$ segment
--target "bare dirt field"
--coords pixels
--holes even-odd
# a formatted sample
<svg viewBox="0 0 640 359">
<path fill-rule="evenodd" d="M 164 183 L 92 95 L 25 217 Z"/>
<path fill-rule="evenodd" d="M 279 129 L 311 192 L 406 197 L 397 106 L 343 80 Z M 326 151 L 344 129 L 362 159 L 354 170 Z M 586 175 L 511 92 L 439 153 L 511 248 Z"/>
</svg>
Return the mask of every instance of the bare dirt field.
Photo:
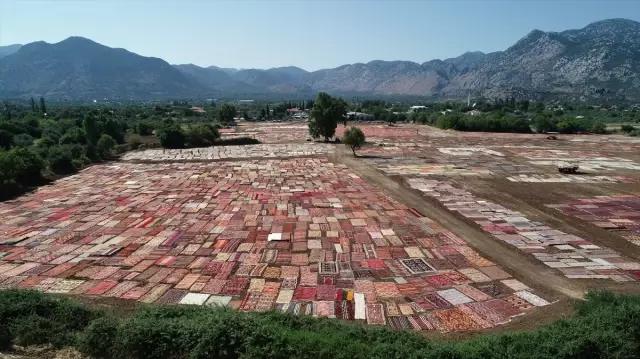
<svg viewBox="0 0 640 359">
<path fill-rule="evenodd" d="M 222 136 L 254 136 L 264 144 L 183 150 L 154 149 L 128 153 L 118 162 L 91 167 L 14 200 L 0 203 L 0 287 L 33 288 L 53 294 L 72 295 L 95 304 L 130 308 L 136 302 L 175 305 L 222 305 L 243 311 L 276 311 L 356 321 L 461 338 L 482 332 L 530 328 L 570 314 L 572 301 L 580 300 L 589 289 L 604 288 L 619 292 L 637 292 L 640 288 L 640 173 L 639 142 L 623 136 L 562 136 L 557 140 L 546 140 L 545 136 L 442 131 L 419 125 L 356 124 L 364 130 L 368 142 L 355 158 L 343 145 L 308 142 L 306 123 L 242 124 Z M 557 166 L 562 160 L 580 165 L 580 175 L 559 174 Z M 339 124 L 337 136 L 345 130 Z"/>
</svg>

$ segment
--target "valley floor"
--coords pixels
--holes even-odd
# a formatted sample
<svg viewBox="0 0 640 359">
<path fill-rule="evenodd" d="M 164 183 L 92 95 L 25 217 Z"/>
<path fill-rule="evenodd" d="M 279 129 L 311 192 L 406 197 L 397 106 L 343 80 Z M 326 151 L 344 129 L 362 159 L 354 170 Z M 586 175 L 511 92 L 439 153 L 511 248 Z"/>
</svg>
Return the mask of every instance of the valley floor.
<svg viewBox="0 0 640 359">
<path fill-rule="evenodd" d="M 368 142 L 355 157 L 342 145 L 309 142 L 305 123 L 242 124 L 222 137 L 247 136 L 259 139 L 264 144 L 181 150 L 152 149 L 127 153 L 119 161 L 90 167 L 16 199 L 0 204 L 0 288 L 32 289 L 125 307 L 135 302 L 175 305 L 226 306 L 241 311 L 270 311 L 333 318 L 462 338 L 474 333 L 529 328 L 566 316 L 590 288 L 636 293 L 640 290 L 640 140 L 619 136 L 565 136 L 549 141 L 543 135 L 444 132 L 426 126 L 355 124 L 364 130 Z M 580 174 L 559 174 L 557 167 L 565 163 L 578 164 Z"/>
</svg>

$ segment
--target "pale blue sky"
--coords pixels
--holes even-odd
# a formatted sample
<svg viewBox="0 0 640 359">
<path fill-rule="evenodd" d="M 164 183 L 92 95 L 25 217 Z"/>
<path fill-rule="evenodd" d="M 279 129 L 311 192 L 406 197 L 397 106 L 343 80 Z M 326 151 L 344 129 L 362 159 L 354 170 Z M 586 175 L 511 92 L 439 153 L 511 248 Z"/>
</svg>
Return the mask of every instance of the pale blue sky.
<svg viewBox="0 0 640 359">
<path fill-rule="evenodd" d="M 534 28 L 551 32 L 583 27 L 593 21 L 621 17 L 640 21 L 640 1 L 571 1 L 537 0 L 489 1 L 475 0 L 425 1 L 347 0 L 307 1 L 285 0 L 281 1 L 151 0 L 69 0 L 0 0 L 0 45 L 37 41 L 58 42 L 70 36 L 82 36 L 112 47 L 122 47 L 141 55 L 159 57 L 171 63 L 193 63 L 198 65 L 245 68 L 264 68 L 293 65 L 309 70 L 339 66 L 343 64 L 376 60 L 409 60 L 421 63 L 436 58 L 456 57 L 466 51 L 488 52 L 505 49 Z"/>
</svg>

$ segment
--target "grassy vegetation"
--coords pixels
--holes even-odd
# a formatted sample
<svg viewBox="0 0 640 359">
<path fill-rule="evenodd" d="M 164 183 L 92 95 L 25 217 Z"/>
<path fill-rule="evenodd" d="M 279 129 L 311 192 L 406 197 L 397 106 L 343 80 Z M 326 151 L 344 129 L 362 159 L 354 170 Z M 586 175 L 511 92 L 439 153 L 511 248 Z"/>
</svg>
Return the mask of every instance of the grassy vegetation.
<svg viewBox="0 0 640 359">
<path fill-rule="evenodd" d="M 638 358 L 640 354 L 640 297 L 599 292 L 590 293 L 585 301 L 577 304 L 575 315 L 532 331 L 481 336 L 467 341 L 455 342 L 426 339 L 418 334 L 344 323 L 334 320 L 273 313 L 244 313 L 218 308 L 145 306 L 124 317 L 119 317 L 102 310 L 91 308 L 72 301 L 29 291 L 0 291 L 0 347 L 6 350 L 12 344 L 24 345 L 49 344 L 58 347 L 73 347 L 85 354 L 97 358 L 296 358 L 304 359 L 415 358 Z"/>
</svg>

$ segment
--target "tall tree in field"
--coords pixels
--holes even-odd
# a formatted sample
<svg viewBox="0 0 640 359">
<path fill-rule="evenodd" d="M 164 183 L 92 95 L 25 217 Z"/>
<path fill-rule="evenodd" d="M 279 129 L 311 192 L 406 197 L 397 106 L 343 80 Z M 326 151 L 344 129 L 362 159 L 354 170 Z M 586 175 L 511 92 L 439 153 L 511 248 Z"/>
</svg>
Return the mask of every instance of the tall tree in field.
<svg viewBox="0 0 640 359">
<path fill-rule="evenodd" d="M 40 100 L 40 108 L 43 113 L 46 113 L 46 108 L 45 101 L 43 97 L 41 97 Z"/>
<path fill-rule="evenodd" d="M 33 112 L 36 112 L 36 106 L 35 101 L 33 97 L 32 96 L 30 101 L 31 103 L 31 107 Z"/>
<path fill-rule="evenodd" d="M 318 95 L 310 113 L 309 130 L 310 135 L 315 138 L 320 137 L 324 137 L 325 142 L 328 142 L 330 138 L 334 136 L 338 122 L 343 122 L 346 115 L 347 103 L 341 98 L 333 98 L 326 93 L 322 92 L 318 94 Z"/>
<path fill-rule="evenodd" d="M 94 116 L 89 114 L 87 114 L 84 118 L 83 126 L 86 133 L 87 139 L 88 140 L 90 144 L 96 144 L 98 140 L 98 134 L 99 136 L 96 120 Z"/>
<path fill-rule="evenodd" d="M 224 105 L 221 105 L 218 111 L 219 118 L 221 123 L 226 123 L 227 124 L 233 121 L 233 120 L 237 113 L 237 111 L 235 107 L 231 105 L 227 104 L 222 104 Z"/>
<path fill-rule="evenodd" d="M 271 117 L 270 112 L 269 106 L 267 104 L 266 107 L 266 115 L 268 120 Z"/>
<path fill-rule="evenodd" d="M 360 149 L 365 142 L 365 136 L 363 132 L 360 128 L 355 127 L 351 127 L 345 131 L 343 138 L 343 142 L 352 149 L 354 156 L 356 156 L 356 150 Z"/>
</svg>

